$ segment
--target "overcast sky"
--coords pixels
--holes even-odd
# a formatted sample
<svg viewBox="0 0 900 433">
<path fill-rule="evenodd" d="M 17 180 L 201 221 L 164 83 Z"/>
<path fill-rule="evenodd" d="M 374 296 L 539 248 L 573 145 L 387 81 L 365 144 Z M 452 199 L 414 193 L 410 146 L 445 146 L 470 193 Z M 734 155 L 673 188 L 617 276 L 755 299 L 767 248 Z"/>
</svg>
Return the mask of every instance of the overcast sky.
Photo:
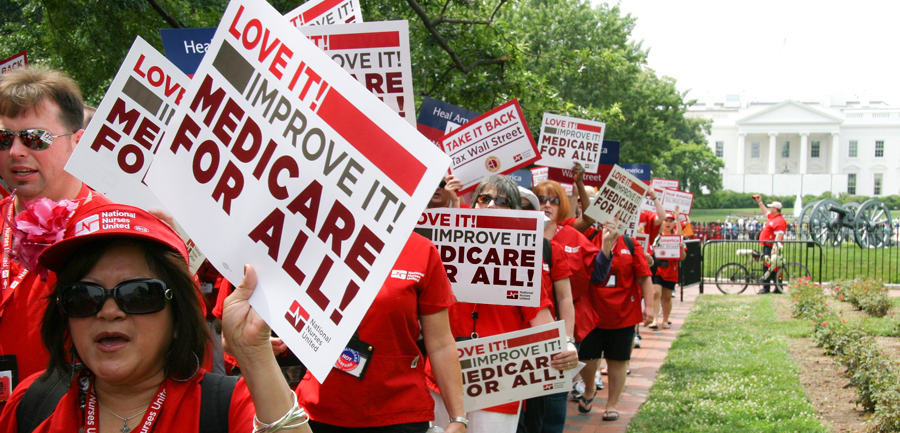
<svg viewBox="0 0 900 433">
<path fill-rule="evenodd" d="M 900 2 L 892 0 L 819 1 L 803 0 L 621 0 L 621 10 L 638 18 L 632 38 L 644 41 L 644 47 L 650 49 L 649 64 L 658 74 L 676 78 L 679 91 L 691 90 L 689 97 L 703 100 L 709 95 L 742 94 L 761 101 L 780 101 L 788 98 L 807 101 L 822 101 L 825 95 L 842 93 L 850 100 L 866 93 L 871 100 L 883 100 L 900 108 Z"/>
</svg>

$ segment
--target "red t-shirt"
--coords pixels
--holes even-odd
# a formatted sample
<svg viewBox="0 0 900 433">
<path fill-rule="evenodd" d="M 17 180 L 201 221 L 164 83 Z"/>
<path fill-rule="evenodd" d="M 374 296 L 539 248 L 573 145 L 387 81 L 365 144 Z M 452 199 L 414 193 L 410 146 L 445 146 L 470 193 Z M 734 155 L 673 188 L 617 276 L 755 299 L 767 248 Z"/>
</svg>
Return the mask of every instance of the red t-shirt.
<svg viewBox="0 0 900 433">
<path fill-rule="evenodd" d="M 650 243 L 654 243 L 658 235 L 662 225 L 654 225 L 658 217 L 658 216 L 655 212 L 647 211 L 642 211 L 639 218 L 639 227 L 644 227 L 644 232 L 650 236 L 648 238 Z"/>
<path fill-rule="evenodd" d="M 468 303 L 458 302 L 451 307 L 449 311 L 451 330 L 455 338 L 462 337 L 470 339 L 474 331 L 480 338 L 529 328 L 531 320 L 535 319 L 540 311 L 551 306 L 552 300 L 547 297 L 547 292 L 542 288 L 539 307 L 523 307 Z M 519 402 L 513 402 L 484 409 L 488 411 L 509 414 L 514 414 L 518 413 Z M 429 361 L 426 367 L 429 388 L 438 393 L 439 392 Z M 473 318 L 473 312 L 477 312 L 477 320 Z"/>
<path fill-rule="evenodd" d="M 161 412 L 154 425 L 153 431 L 160 432 L 199 431 L 200 420 L 201 390 L 199 383 L 207 371 L 201 369 L 195 377 L 186 382 L 180 382 L 170 379 L 166 380 L 166 396 Z M 74 380 L 67 393 L 62 397 L 53 413 L 33 431 L 37 433 L 66 433 L 77 432 L 83 425 L 84 419 L 79 400 L 78 380 Z M 244 433 L 253 430 L 253 418 L 256 411 L 243 378 L 240 378 L 234 388 L 229 409 L 229 432 Z M 39 375 L 33 375 L 24 381 L 16 388 L 10 401 L 0 416 L 0 433 L 15 433 L 17 429 L 16 409 L 25 391 Z M 139 428 L 135 427 L 133 431 L 138 432 Z M 140 420 L 133 420 L 131 425 Z"/>
<path fill-rule="evenodd" d="M 761 240 L 760 245 L 765 246 L 772 246 L 773 242 L 764 242 L 767 241 L 771 241 L 776 239 L 776 235 L 785 233 L 786 229 L 786 222 L 781 214 L 775 215 L 770 212 L 767 217 L 768 219 L 760 233 L 759 239 Z"/>
<path fill-rule="evenodd" d="M 300 402 L 313 420 L 337 426 L 357 428 L 430 421 L 434 416 L 434 403 L 426 384 L 425 363 L 416 343 L 421 332 L 418 320 L 419 315 L 435 314 L 453 305 L 455 301 L 443 264 L 435 246 L 424 237 L 413 232 L 371 306 L 358 328 L 358 339 L 375 347 L 363 379 L 332 369 L 321 385 L 308 371 L 296 389 Z"/>
<path fill-rule="evenodd" d="M 596 327 L 603 329 L 619 329 L 638 324 L 642 321 L 641 305 L 642 291 L 637 278 L 652 276 L 642 247 L 639 242 L 634 241 L 634 255 L 631 254 L 623 236 L 619 236 L 617 243 L 612 247 L 613 256 L 609 279 L 615 274 L 616 282 L 615 287 L 606 287 L 606 282 L 593 286 L 590 292 L 591 302 L 599 318 Z"/>
<path fill-rule="evenodd" d="M 581 341 L 593 328 L 591 324 L 595 323 L 597 319 L 586 294 L 590 286 L 590 278 L 596 255 L 599 251 L 598 245 L 589 240 L 586 236 L 569 225 L 560 224 L 553 240 L 560 244 L 566 253 L 572 274 L 570 281 L 575 312 L 575 341 Z"/>
<path fill-rule="evenodd" d="M 47 305 L 46 297 L 50 295 L 57 279 L 55 273 L 50 272 L 46 282 L 41 280 L 37 273 L 29 272 L 20 285 L 14 289 L 6 289 L 0 297 L 0 355 L 15 355 L 18 368 L 18 379 L 23 379 L 46 368 L 49 356 L 41 340 L 41 325 Z M 90 199 L 79 206 L 97 206 L 112 203 L 108 198 L 91 190 L 83 183 L 77 199 Z M 10 264 L 10 276 L 9 281 L 13 282 L 15 278 L 24 267 L 19 261 L 13 259 Z M 9 197 L 0 200 L 0 212 L 5 212 Z M 5 229 L 5 217 L 0 223 L 0 230 Z"/>
<path fill-rule="evenodd" d="M 542 260 L 542 268 L 541 285 L 543 293 L 542 296 L 555 301 L 550 304 L 550 313 L 555 319 L 557 316 L 557 310 L 556 299 L 554 296 L 554 288 L 553 283 L 560 280 L 571 277 L 572 273 L 568 263 L 567 256 L 563 247 L 554 240 L 550 240 L 552 267 Z"/>
</svg>

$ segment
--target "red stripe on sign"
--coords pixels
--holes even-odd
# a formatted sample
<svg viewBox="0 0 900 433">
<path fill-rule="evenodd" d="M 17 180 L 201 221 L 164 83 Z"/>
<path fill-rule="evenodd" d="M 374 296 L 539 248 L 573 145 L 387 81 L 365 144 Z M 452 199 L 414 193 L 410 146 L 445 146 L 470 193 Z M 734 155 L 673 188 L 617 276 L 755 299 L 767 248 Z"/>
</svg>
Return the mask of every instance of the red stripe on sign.
<svg viewBox="0 0 900 433">
<path fill-rule="evenodd" d="M 598 133 L 602 133 L 602 127 L 583 124 L 577 124 L 576 130 L 580 130 L 594 132 Z"/>
<path fill-rule="evenodd" d="M 641 183 L 631 182 L 631 189 L 641 195 L 644 195 L 646 192 L 646 188 L 641 187 Z"/>
<path fill-rule="evenodd" d="M 507 340 L 507 349 L 523 346 L 559 337 L 559 329 L 552 329 L 540 333 L 514 338 Z"/>
<path fill-rule="evenodd" d="M 400 47 L 400 36 L 399 32 L 380 32 L 376 33 L 338 34 L 330 35 L 330 43 L 329 47 L 331 50 L 350 49 L 363 49 L 393 47 Z"/>
<path fill-rule="evenodd" d="M 535 219 L 493 216 L 478 215 L 476 221 L 476 228 L 489 229 L 531 230 L 534 230 L 536 226 Z"/>
<path fill-rule="evenodd" d="M 345 0 L 324 0 L 323 2 L 309 9 L 309 10 L 302 14 L 304 23 L 313 20 L 338 5 Z"/>
<path fill-rule="evenodd" d="M 426 171 L 426 167 L 400 144 L 360 111 L 332 87 L 326 95 L 319 108 L 317 114 L 337 132 L 389 177 L 404 191 L 411 197 Z"/>
</svg>

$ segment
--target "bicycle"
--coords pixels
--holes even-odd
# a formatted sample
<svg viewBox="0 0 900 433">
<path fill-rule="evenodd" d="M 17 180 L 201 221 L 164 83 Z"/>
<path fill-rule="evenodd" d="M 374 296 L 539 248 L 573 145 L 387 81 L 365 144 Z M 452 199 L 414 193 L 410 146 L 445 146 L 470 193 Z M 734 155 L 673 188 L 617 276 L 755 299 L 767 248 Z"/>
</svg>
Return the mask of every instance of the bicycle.
<svg viewBox="0 0 900 433">
<path fill-rule="evenodd" d="M 784 293 L 783 289 L 784 283 L 792 278 L 810 277 L 811 273 L 803 264 L 795 262 L 784 263 L 784 256 L 780 253 L 783 248 L 782 243 L 777 243 L 773 249 L 771 256 L 767 257 L 758 251 L 750 249 L 740 249 L 736 251 L 737 256 L 745 258 L 744 264 L 737 262 L 730 262 L 723 265 L 716 271 L 715 282 L 718 289 L 724 294 L 742 294 L 750 284 L 763 283 L 770 285 L 776 293 Z M 774 281 L 766 281 L 770 276 L 770 272 L 776 272 Z M 762 264 L 769 264 L 768 268 Z"/>
</svg>

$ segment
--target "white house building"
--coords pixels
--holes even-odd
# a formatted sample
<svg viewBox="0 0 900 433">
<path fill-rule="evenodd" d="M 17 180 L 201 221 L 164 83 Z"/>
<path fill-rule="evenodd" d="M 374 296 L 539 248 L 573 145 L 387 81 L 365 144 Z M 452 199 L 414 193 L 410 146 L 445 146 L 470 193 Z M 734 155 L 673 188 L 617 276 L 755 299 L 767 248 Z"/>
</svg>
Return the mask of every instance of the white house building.
<svg viewBox="0 0 900 433">
<path fill-rule="evenodd" d="M 830 97 L 826 102 L 803 102 L 791 100 L 775 103 L 743 102 L 738 95 L 729 95 L 724 102 L 710 102 L 690 107 L 686 116 L 707 118 L 713 121 L 708 143 L 717 156 L 724 160 L 723 187 L 728 190 L 778 195 L 821 194 L 825 191 L 871 196 L 900 194 L 900 110 L 877 101 L 848 101 L 838 97 Z"/>
</svg>

